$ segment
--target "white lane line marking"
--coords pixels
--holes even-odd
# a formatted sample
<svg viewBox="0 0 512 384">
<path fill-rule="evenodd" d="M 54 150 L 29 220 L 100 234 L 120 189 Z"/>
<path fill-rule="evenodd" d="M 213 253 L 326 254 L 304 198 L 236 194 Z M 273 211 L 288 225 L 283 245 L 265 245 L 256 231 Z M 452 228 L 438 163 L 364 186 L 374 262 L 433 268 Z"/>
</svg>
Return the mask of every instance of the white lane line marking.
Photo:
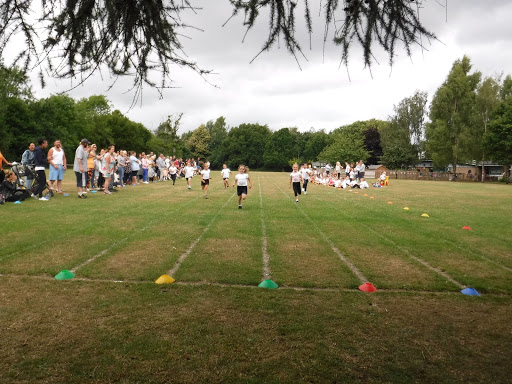
<svg viewBox="0 0 512 384">
<path fill-rule="evenodd" d="M 453 278 L 448 274 L 435 267 L 434 267 L 422 259 L 410 253 L 407 249 L 403 248 L 390 239 L 384 236 L 365 224 L 361 222 L 357 222 L 357 223 L 376 235 L 393 246 L 412 259 L 421 264 L 427 268 L 440 275 L 460 288 L 466 288 L 466 286 Z M 333 207 L 338 211 L 346 218 L 350 218 L 343 211 L 336 207 Z M 315 198 L 319 200 L 324 202 L 324 201 L 315 196 Z"/>
<path fill-rule="evenodd" d="M 303 215 L 310 223 L 320 234 L 323 238 L 329 245 L 333 251 L 340 259 L 352 272 L 360 281 L 362 284 L 369 281 L 359 269 L 349 260 L 345 256 L 334 244 L 316 224 L 306 213 L 298 204 L 297 205 L 299 210 Z M 279 186 L 267 177 L 288 199 L 292 200 L 290 196 L 283 191 Z"/>
<path fill-rule="evenodd" d="M 270 256 L 268 253 L 267 243 L 266 228 L 264 220 L 263 205 L 262 195 L 261 188 L 260 177 L 258 176 L 259 197 L 260 199 L 260 212 L 262 231 L 262 246 L 263 268 L 263 275 L 262 280 L 266 280 L 272 278 L 270 263 Z"/>
<path fill-rule="evenodd" d="M 69 270 L 71 272 L 75 273 L 79 269 L 89 264 L 102 256 L 106 254 L 115 247 L 126 242 L 127 240 L 132 238 L 131 236 L 127 236 L 106 248 L 97 254 Z M 165 216 L 166 217 L 180 209 L 181 209 L 194 201 L 199 199 L 201 196 L 195 198 L 178 207 L 166 213 Z M 144 231 L 162 219 L 162 216 L 157 219 L 153 219 L 140 230 Z"/>
<path fill-rule="evenodd" d="M 190 246 L 178 259 L 173 267 L 167 274 L 172 277 L 178 271 L 182 264 L 194 248 L 210 228 L 213 223 L 217 218 L 222 210 L 231 200 L 235 196 L 234 192 L 230 197 L 224 204 L 221 208 L 208 224 L 200 235 Z"/>
</svg>

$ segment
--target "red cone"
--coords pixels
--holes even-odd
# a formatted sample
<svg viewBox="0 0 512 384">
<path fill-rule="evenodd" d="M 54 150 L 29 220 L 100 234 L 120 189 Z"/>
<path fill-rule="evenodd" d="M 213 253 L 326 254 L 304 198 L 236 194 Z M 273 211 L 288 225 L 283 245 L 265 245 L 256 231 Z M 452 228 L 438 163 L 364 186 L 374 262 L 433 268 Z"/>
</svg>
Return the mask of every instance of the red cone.
<svg viewBox="0 0 512 384">
<path fill-rule="evenodd" d="M 471 227 L 467 226 L 462 227 L 463 230 L 472 230 Z"/>
<path fill-rule="evenodd" d="M 368 282 L 363 284 L 358 287 L 359 289 L 360 290 L 364 292 L 374 292 L 378 290 L 370 283 Z"/>
</svg>

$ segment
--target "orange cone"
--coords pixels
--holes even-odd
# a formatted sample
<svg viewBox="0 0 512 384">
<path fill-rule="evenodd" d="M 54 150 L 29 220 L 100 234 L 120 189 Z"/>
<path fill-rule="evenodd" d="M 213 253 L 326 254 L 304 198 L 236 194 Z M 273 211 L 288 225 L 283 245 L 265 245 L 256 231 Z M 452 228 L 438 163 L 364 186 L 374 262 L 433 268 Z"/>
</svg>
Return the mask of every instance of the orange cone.
<svg viewBox="0 0 512 384">
<path fill-rule="evenodd" d="M 368 293 L 377 291 L 377 290 L 373 284 L 366 282 L 358 287 L 358 289 L 364 292 L 368 292 Z"/>
</svg>

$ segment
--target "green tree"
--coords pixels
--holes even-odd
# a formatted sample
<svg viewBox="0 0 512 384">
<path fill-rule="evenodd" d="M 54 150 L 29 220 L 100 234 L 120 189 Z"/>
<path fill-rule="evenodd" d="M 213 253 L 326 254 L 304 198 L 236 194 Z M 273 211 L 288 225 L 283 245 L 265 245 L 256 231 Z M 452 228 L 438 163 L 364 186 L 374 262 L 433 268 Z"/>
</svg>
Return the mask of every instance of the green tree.
<svg viewBox="0 0 512 384">
<path fill-rule="evenodd" d="M 221 115 L 215 122 L 211 121 L 207 122 L 206 127 L 209 133 L 211 138 L 209 147 L 211 151 L 210 162 L 212 168 L 221 168 L 224 161 L 223 151 L 222 150 L 222 143 L 227 136 L 228 132 L 226 123 L 225 118 Z"/>
<path fill-rule="evenodd" d="M 264 164 L 263 159 L 263 145 L 271 135 L 271 132 L 267 125 L 251 124 L 242 124 L 231 129 L 222 144 L 222 151 L 229 167 L 235 170 L 241 163 L 250 167 L 262 168 Z"/>
<path fill-rule="evenodd" d="M 486 77 L 477 89 L 476 98 L 477 130 L 476 135 L 480 138 L 485 136 L 492 113 L 500 103 L 500 93 L 501 89 L 499 81 L 497 79 L 490 77 Z M 486 155 L 483 143 L 482 141 L 478 147 L 477 158 L 482 160 L 482 183 L 485 179 L 485 168 L 484 163 Z"/>
<path fill-rule="evenodd" d="M 310 131 L 305 133 L 305 143 L 304 148 L 303 157 L 305 161 L 312 162 L 318 160 L 318 156 L 328 144 L 328 134 L 323 130 L 316 131 L 312 128 Z"/>
<path fill-rule="evenodd" d="M 481 78 L 480 72 L 470 73 L 472 67 L 469 57 L 465 56 L 460 60 L 455 61 L 446 80 L 436 92 L 433 98 L 430 110 L 430 123 L 426 126 L 427 149 L 431 155 L 435 165 L 439 167 L 445 167 L 452 163 L 455 175 L 458 162 L 470 161 L 475 152 L 476 142 L 481 139 L 475 133 L 475 108 L 476 90 Z"/>
<path fill-rule="evenodd" d="M 361 160 L 367 161 L 369 154 L 364 145 L 364 139 L 363 132 L 366 127 L 364 122 L 359 121 L 349 125 L 340 127 L 331 132 L 329 139 L 329 144 L 318 156 L 318 160 L 334 163 L 338 161 L 343 162 L 355 162 Z"/>
<path fill-rule="evenodd" d="M 178 133 L 183 115 L 183 112 L 178 114 L 168 116 L 167 120 L 159 125 L 156 132 L 156 136 L 161 139 L 166 149 L 165 150 L 166 154 L 170 150 L 172 156 L 177 156 L 177 147 L 179 139 Z"/>
<path fill-rule="evenodd" d="M 206 128 L 204 124 L 201 124 L 197 129 L 193 131 L 188 141 L 188 145 L 194 157 L 202 160 L 206 160 L 210 154 L 209 145 L 211 138 L 210 134 Z"/>
<path fill-rule="evenodd" d="M 487 130 L 484 136 L 484 147 L 489 158 L 497 162 L 500 162 L 507 166 L 507 176 L 510 180 L 510 167 L 512 164 L 512 97 L 509 97 L 499 105 L 494 111 L 488 124 Z"/>
<path fill-rule="evenodd" d="M 427 95 L 427 92 L 416 91 L 413 96 L 401 100 L 399 104 L 394 106 L 394 113 L 389 119 L 389 124 L 383 126 L 380 131 L 383 154 L 381 159 L 382 163 L 391 168 L 403 168 L 417 164 L 419 156 L 423 151 L 423 140 L 425 133 L 425 126 Z"/>
<path fill-rule="evenodd" d="M 282 170 L 289 167 L 289 160 L 293 158 L 295 154 L 295 147 L 293 135 L 288 128 L 283 128 L 271 134 L 268 138 L 265 145 L 265 150 L 263 156 L 263 160 L 265 168 Z"/>
<path fill-rule="evenodd" d="M 112 133 L 112 135 L 116 149 L 121 150 L 121 149 L 129 151 L 133 150 L 139 153 L 147 150 L 147 144 L 153 136 L 151 132 L 141 124 L 132 121 L 126 117 L 118 110 L 114 110 L 108 117 L 107 124 Z"/>
<path fill-rule="evenodd" d="M 512 96 L 512 77 L 508 74 L 503 81 L 500 92 L 501 100 L 503 101 L 507 99 L 508 97 Z"/>
<path fill-rule="evenodd" d="M 94 95 L 87 98 L 84 98 L 78 101 L 75 108 L 77 116 L 78 124 L 80 127 L 81 135 L 93 143 L 97 144 L 98 148 L 106 148 L 115 142 L 115 139 L 111 128 L 108 123 L 108 118 L 111 113 L 111 105 L 107 98 L 103 95 Z"/>
</svg>

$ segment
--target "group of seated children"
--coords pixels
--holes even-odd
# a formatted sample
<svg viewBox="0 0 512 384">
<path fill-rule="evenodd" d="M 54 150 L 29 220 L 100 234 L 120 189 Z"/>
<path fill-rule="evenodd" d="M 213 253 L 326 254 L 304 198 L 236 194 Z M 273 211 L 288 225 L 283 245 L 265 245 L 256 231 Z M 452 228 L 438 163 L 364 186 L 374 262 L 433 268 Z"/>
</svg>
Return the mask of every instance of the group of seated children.
<svg viewBox="0 0 512 384">
<path fill-rule="evenodd" d="M 326 172 L 322 173 L 315 169 L 313 173 L 312 180 L 313 183 L 320 185 L 332 186 L 336 188 L 340 188 L 344 189 L 351 188 L 356 188 L 365 189 L 370 187 L 364 177 L 365 172 L 359 170 L 359 162 L 357 167 L 347 167 L 346 172 L 345 178 L 339 178 Z M 363 164 L 362 159 L 360 164 Z"/>
</svg>

